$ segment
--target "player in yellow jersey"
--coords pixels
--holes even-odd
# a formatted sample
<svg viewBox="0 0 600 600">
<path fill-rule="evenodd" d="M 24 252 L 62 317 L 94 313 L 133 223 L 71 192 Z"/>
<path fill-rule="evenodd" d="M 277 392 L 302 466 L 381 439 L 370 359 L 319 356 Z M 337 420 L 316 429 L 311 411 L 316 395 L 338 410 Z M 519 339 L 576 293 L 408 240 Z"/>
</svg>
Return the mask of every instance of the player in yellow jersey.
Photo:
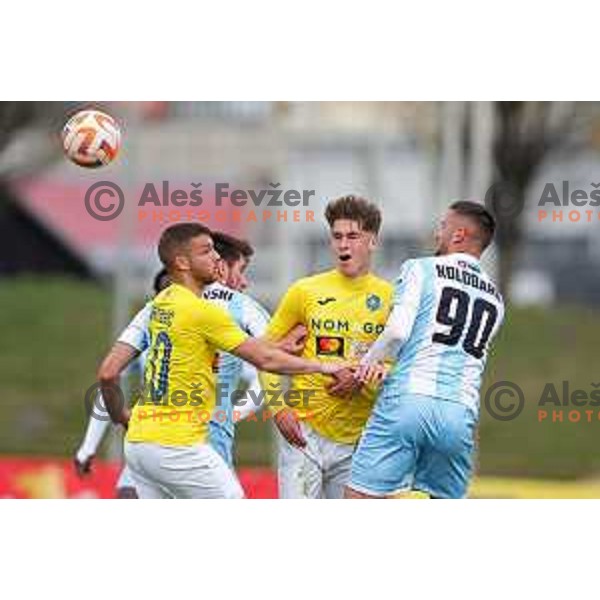
<svg viewBox="0 0 600 600">
<path fill-rule="evenodd" d="M 239 483 L 225 462 L 207 443 L 208 424 L 215 407 L 215 377 L 212 368 L 217 351 L 230 352 L 266 371 L 287 374 L 315 373 L 333 374 L 340 370 L 340 366 L 289 355 L 265 341 L 248 337 L 224 310 L 200 296 L 204 286 L 216 280 L 218 255 L 214 249 L 210 231 L 203 224 L 181 223 L 167 228 L 162 234 L 158 248 L 160 258 L 167 270 L 173 284 L 153 299 L 149 331 L 151 340 L 145 374 L 145 388 L 130 415 L 120 400 L 116 387 L 119 375 L 131 358 L 132 349 L 125 344 L 116 344 L 101 365 L 98 375 L 105 402 L 112 420 L 128 427 L 125 445 L 125 457 L 132 474 L 140 498 L 238 498 L 243 496 Z"/>
<path fill-rule="evenodd" d="M 335 269 L 299 280 L 290 287 L 271 320 L 267 333 L 269 340 L 281 339 L 297 322 L 303 324 L 308 332 L 302 356 L 308 359 L 326 359 L 333 362 L 358 362 L 383 329 L 390 310 L 393 286 L 370 272 L 371 262 L 381 224 L 381 213 L 375 205 L 361 197 L 345 196 L 329 203 L 325 212 L 330 229 L 331 248 L 335 259 Z M 306 374 L 293 377 L 292 388 L 299 391 L 300 405 L 293 410 L 285 408 L 276 413 L 275 420 L 280 434 L 278 469 L 280 498 L 341 498 L 350 474 L 352 453 L 369 416 L 375 400 L 375 387 L 365 387 L 350 390 L 348 394 L 338 395 L 342 388 L 339 384 L 332 388 L 330 381 L 318 374 Z"/>
</svg>

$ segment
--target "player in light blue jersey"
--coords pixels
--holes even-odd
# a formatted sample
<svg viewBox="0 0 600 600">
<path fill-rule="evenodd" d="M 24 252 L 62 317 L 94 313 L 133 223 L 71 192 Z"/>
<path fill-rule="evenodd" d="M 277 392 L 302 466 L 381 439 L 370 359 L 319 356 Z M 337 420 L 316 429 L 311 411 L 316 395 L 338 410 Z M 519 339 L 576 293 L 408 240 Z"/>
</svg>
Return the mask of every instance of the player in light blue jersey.
<svg viewBox="0 0 600 600">
<path fill-rule="evenodd" d="M 494 283 L 482 269 L 479 257 L 491 242 L 495 228 L 494 219 L 482 205 L 468 201 L 459 201 L 450 206 L 436 233 L 437 256 L 404 262 L 397 280 L 392 311 L 383 332 L 362 360 L 355 377 L 364 383 L 382 376 L 380 361 L 391 356 L 395 361 L 385 381 L 353 458 L 351 479 L 346 491 L 347 498 L 389 497 L 401 491 L 416 490 L 424 492 L 433 498 L 460 498 L 465 496 L 472 471 L 474 436 L 479 414 L 479 393 L 490 342 L 499 330 L 504 314 L 503 300 Z"/>
<path fill-rule="evenodd" d="M 256 369 L 239 358 L 230 353 L 219 353 L 216 367 L 218 375 L 216 409 L 209 424 L 210 444 L 233 470 L 233 449 L 235 422 L 248 415 L 260 406 L 253 399 L 261 398 L 261 388 Z M 254 337 L 261 337 L 265 333 L 270 315 L 256 300 L 242 292 L 249 286 L 245 271 L 250 258 L 253 254 L 253 248 L 246 242 L 216 231 L 213 235 L 214 246 L 221 258 L 219 262 L 220 281 L 205 288 L 204 297 L 218 304 L 228 311 L 242 330 Z M 235 412 L 232 396 L 240 386 L 242 379 L 249 385 L 245 398 L 236 398 Z"/>
</svg>

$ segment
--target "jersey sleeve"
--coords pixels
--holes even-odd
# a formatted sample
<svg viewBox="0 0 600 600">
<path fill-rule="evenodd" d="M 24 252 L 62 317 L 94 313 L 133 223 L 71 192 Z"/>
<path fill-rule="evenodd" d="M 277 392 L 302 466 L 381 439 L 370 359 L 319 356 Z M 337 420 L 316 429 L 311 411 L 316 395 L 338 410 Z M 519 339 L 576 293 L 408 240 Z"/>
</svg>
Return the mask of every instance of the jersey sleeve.
<svg viewBox="0 0 600 600">
<path fill-rule="evenodd" d="M 303 291 L 300 285 L 294 284 L 286 293 L 280 303 L 268 326 L 266 333 L 267 338 L 271 340 L 278 340 L 285 336 L 296 324 L 304 322 L 304 296 Z"/>
<path fill-rule="evenodd" d="M 388 318 L 384 330 L 361 361 L 362 364 L 378 362 L 396 353 L 399 348 L 410 336 L 417 314 L 421 298 L 423 283 L 422 271 L 418 261 L 410 260 L 404 263 L 395 284 L 395 291 L 392 304 L 392 310 Z"/>
<path fill-rule="evenodd" d="M 246 340 L 248 336 L 235 322 L 229 313 L 220 307 L 204 300 L 200 310 L 202 332 L 210 344 L 222 351 L 226 352 L 230 352 L 236 348 Z"/>
<path fill-rule="evenodd" d="M 111 421 L 106 408 L 102 394 L 98 391 L 95 398 L 93 406 L 88 419 L 88 424 L 84 438 L 76 454 L 77 459 L 82 462 L 95 455 L 102 440 Z"/>
<path fill-rule="evenodd" d="M 149 340 L 148 331 L 152 307 L 150 302 L 138 312 L 120 335 L 117 342 L 125 343 L 141 352 L 145 351 L 149 345 Z"/>
<path fill-rule="evenodd" d="M 395 281 L 392 305 L 394 307 L 398 305 L 410 305 L 412 310 L 416 313 L 420 299 L 422 288 L 422 270 L 418 261 L 414 260 L 407 260 L 402 266 L 399 274 Z"/>
</svg>

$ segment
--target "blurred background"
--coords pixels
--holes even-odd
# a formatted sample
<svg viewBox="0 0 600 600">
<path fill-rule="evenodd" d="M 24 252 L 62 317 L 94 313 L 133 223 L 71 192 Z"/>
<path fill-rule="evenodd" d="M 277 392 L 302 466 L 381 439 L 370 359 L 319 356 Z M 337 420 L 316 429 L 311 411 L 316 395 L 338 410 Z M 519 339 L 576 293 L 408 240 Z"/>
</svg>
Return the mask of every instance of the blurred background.
<svg viewBox="0 0 600 600">
<path fill-rule="evenodd" d="M 405 259 L 430 252 L 432 227 L 450 202 L 461 197 L 485 201 L 495 208 L 499 226 L 496 244 L 484 260 L 499 281 L 508 302 L 507 320 L 491 355 L 483 392 L 496 381 L 513 381 L 525 392 L 525 411 L 513 421 L 497 421 L 482 409 L 478 474 L 472 495 L 483 497 L 600 497 L 600 409 L 592 407 L 546 406 L 565 409 L 562 419 L 538 421 L 539 400 L 547 383 L 591 392 L 600 380 L 595 351 L 600 334 L 600 235 L 600 207 L 582 206 L 578 222 L 568 216 L 574 206 L 538 206 L 548 184 L 591 193 L 600 179 L 600 103 L 548 102 L 87 102 L 0 102 L 0 376 L 4 387 L 0 410 L 0 497 L 110 497 L 121 446 L 116 434 L 103 445 L 104 468 L 86 482 L 77 481 L 68 462 L 82 439 L 87 418 L 83 400 L 86 390 L 94 383 L 96 366 L 120 330 L 143 303 L 159 264 L 154 246 L 167 220 L 139 219 L 137 203 L 145 183 L 169 181 L 172 189 L 201 181 L 208 206 L 216 182 L 228 182 L 231 188 L 261 190 L 279 182 L 282 189 L 315 190 L 308 207 L 298 209 L 315 211 L 315 222 L 292 222 L 208 223 L 251 240 L 256 249 L 249 292 L 273 310 L 291 280 L 329 266 L 328 238 L 323 212 L 327 200 L 349 193 L 364 195 L 381 205 L 385 221 L 375 271 L 392 280 Z M 83 107 L 103 109 L 119 121 L 123 136 L 123 151 L 111 165 L 95 170 L 81 168 L 65 159 L 59 134 L 68 118 Z M 237 462 L 262 496 L 272 493 L 274 454 L 271 425 L 257 420 L 238 425 Z M 83 196 L 91 184 L 103 180 L 115 181 L 125 190 L 126 208 L 117 220 L 93 220 L 83 209 Z M 562 222 L 551 217 L 551 210 L 563 211 Z M 567 412 L 575 408 L 582 414 L 580 420 Z M 550 215 L 540 221 L 540 209 Z"/>
</svg>

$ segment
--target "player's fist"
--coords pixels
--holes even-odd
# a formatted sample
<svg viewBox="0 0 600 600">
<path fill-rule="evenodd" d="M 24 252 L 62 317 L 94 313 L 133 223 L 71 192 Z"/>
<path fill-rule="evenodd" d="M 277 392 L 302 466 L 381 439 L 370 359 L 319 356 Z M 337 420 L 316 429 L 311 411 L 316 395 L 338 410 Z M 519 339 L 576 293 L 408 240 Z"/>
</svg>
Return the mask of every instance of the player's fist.
<svg viewBox="0 0 600 600">
<path fill-rule="evenodd" d="M 357 381 L 363 384 L 372 383 L 379 385 L 387 375 L 387 367 L 381 363 L 377 363 L 373 364 L 365 364 L 359 365 L 355 372 L 354 377 Z"/>
<path fill-rule="evenodd" d="M 355 378 L 354 375 L 353 369 L 346 367 L 333 374 L 334 382 L 327 386 L 327 390 L 330 394 L 338 396 L 348 396 L 362 387 L 362 383 Z"/>
<path fill-rule="evenodd" d="M 91 473 L 92 469 L 92 464 L 95 457 L 94 455 L 87 456 L 89 457 L 84 458 L 77 456 L 74 457 L 73 462 L 75 470 L 78 476 L 82 478 Z"/>
<path fill-rule="evenodd" d="M 282 338 L 278 344 L 280 348 L 287 353 L 297 355 L 301 354 L 304 349 L 308 332 L 307 328 L 302 324 L 297 324 Z"/>
<path fill-rule="evenodd" d="M 283 437 L 290 445 L 303 448 L 307 445 L 307 442 L 303 435 L 299 419 L 294 411 L 290 409 L 284 409 L 275 414 L 274 420 L 277 427 Z"/>
</svg>

